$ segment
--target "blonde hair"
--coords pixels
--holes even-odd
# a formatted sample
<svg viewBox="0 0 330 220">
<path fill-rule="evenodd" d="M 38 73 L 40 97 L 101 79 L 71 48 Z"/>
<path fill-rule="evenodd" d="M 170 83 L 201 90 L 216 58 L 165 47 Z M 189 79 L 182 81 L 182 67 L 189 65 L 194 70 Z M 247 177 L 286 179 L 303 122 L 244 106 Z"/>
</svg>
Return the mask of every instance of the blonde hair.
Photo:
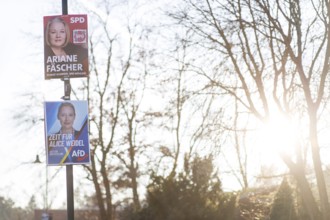
<svg viewBox="0 0 330 220">
<path fill-rule="evenodd" d="M 50 26 L 54 23 L 59 22 L 57 23 L 61 23 L 63 24 L 65 28 L 66 36 L 65 42 L 63 46 L 64 48 L 70 41 L 70 29 L 68 24 L 60 17 L 56 17 L 52 19 L 47 23 L 46 29 L 46 33 L 45 35 L 46 39 L 45 40 L 47 45 L 50 46 L 51 46 L 49 39 L 49 34 Z"/>
</svg>

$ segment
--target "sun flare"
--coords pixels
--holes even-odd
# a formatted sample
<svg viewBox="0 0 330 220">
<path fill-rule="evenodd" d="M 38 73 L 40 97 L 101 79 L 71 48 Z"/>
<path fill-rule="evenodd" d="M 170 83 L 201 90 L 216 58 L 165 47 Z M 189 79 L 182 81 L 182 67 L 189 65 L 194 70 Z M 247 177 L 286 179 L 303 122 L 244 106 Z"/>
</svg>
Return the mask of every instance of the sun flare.
<svg viewBox="0 0 330 220">
<path fill-rule="evenodd" d="M 262 153 L 266 162 L 270 162 L 279 157 L 280 154 L 294 155 L 294 151 L 298 140 L 298 134 L 299 128 L 297 124 L 291 119 L 285 115 L 281 114 L 274 114 L 267 122 L 262 125 L 257 133 L 257 143 L 258 147 Z"/>
</svg>

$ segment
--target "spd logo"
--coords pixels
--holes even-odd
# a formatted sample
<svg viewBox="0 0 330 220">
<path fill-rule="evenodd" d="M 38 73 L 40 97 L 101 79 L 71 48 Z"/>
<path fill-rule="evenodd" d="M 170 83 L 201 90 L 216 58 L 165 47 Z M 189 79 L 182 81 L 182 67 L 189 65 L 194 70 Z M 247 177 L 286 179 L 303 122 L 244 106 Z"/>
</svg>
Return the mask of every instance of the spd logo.
<svg viewBox="0 0 330 220">
<path fill-rule="evenodd" d="M 74 44 L 87 43 L 87 31 L 84 29 L 76 29 L 74 30 L 73 31 L 73 42 Z"/>
</svg>

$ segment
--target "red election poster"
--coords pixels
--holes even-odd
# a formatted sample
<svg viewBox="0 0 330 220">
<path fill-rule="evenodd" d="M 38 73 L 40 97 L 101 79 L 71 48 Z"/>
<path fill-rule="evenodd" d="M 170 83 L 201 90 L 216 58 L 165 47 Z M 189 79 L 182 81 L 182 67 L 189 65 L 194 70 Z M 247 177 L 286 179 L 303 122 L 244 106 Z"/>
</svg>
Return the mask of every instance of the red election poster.
<svg viewBox="0 0 330 220">
<path fill-rule="evenodd" d="M 55 16 L 44 16 L 44 63 L 45 79 L 61 78 L 88 77 L 88 38 L 87 15 L 57 15 Z"/>
</svg>

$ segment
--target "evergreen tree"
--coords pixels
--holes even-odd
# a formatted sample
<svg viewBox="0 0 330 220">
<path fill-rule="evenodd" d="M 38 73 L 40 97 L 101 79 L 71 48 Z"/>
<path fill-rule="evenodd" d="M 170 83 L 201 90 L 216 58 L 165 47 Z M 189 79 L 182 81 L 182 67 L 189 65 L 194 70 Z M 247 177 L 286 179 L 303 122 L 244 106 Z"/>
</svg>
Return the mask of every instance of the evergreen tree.
<svg viewBox="0 0 330 220">
<path fill-rule="evenodd" d="M 26 220 L 34 220 L 34 213 L 35 209 L 37 209 L 38 208 L 36 202 L 36 200 L 34 195 L 32 195 L 29 201 L 27 206 L 24 211 L 26 212 L 25 217 Z"/>
<path fill-rule="evenodd" d="M 230 220 L 234 219 L 234 215 L 236 196 L 231 193 L 222 192 L 220 180 L 213 175 L 212 170 L 213 170 L 211 160 L 210 158 L 202 159 L 198 158 L 193 161 L 191 170 L 187 173 L 182 173 L 175 177 L 171 177 L 166 178 L 159 176 L 153 176 L 153 183 L 149 185 L 147 196 L 147 205 L 141 212 L 136 215 L 134 219 L 139 220 L 165 220 L 169 219 L 182 220 Z"/>
<path fill-rule="evenodd" d="M 5 199 L 4 197 L 0 197 L 0 219 L 3 220 L 10 220 L 12 215 L 14 204 L 14 202 L 10 199 Z"/>
<path fill-rule="evenodd" d="M 295 209 L 294 200 L 292 190 L 289 185 L 286 179 L 283 179 L 278 191 L 275 196 L 270 215 L 270 220 L 298 220 L 297 215 Z"/>
<path fill-rule="evenodd" d="M 26 213 L 26 211 L 19 207 L 15 207 L 15 204 L 12 199 L 8 199 L 1 196 L 0 197 L 0 220 L 20 220 L 25 219 L 23 220 L 28 220 Z"/>
</svg>

